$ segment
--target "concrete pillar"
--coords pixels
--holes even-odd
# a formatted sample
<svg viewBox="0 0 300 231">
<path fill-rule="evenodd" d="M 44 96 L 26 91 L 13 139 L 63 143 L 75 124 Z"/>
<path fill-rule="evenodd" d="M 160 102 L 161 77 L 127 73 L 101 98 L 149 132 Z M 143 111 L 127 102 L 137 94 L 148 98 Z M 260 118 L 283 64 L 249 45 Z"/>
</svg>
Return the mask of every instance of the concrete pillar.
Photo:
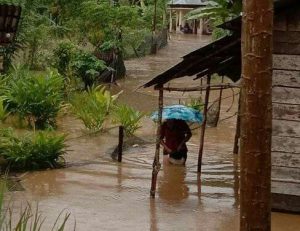
<svg viewBox="0 0 300 231">
<path fill-rule="evenodd" d="M 199 34 L 202 35 L 203 33 L 203 26 L 204 22 L 202 18 L 200 18 L 199 25 Z"/>
<path fill-rule="evenodd" d="M 179 10 L 179 28 L 181 24 L 181 26 L 185 26 L 182 24 L 182 10 Z"/>
<path fill-rule="evenodd" d="M 179 31 L 179 23 L 178 20 L 179 22 L 178 12 L 176 9 L 176 31 Z"/>
<path fill-rule="evenodd" d="M 172 23 L 173 25 L 172 16 L 172 11 L 170 8 L 170 12 L 169 25 L 169 32 L 172 32 Z"/>
</svg>

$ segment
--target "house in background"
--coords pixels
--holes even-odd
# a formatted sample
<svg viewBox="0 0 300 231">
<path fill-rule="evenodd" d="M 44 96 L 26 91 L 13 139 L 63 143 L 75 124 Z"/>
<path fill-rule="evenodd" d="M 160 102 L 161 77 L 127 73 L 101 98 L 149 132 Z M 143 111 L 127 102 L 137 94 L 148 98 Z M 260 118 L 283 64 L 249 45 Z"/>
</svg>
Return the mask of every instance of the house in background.
<svg viewBox="0 0 300 231">
<path fill-rule="evenodd" d="M 179 32 L 181 31 L 181 27 L 184 27 L 187 23 L 191 29 L 191 33 L 197 34 L 198 33 L 200 34 L 205 33 L 209 33 L 209 28 L 206 26 L 208 25 L 205 20 L 201 19 L 197 20 L 192 20 L 186 21 L 184 17 L 184 16 L 192 10 L 193 10 L 200 7 L 204 7 L 206 4 L 205 5 L 205 0 L 171 0 L 168 4 L 169 18 L 170 16 L 169 23 L 170 21 L 169 28 L 169 32 Z"/>
</svg>

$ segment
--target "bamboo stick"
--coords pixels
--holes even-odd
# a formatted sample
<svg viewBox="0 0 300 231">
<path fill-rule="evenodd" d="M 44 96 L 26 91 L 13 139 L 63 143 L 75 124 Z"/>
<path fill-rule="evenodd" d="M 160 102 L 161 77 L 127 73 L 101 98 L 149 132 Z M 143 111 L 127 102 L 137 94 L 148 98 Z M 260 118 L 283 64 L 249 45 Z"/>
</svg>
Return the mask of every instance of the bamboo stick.
<svg viewBox="0 0 300 231">
<path fill-rule="evenodd" d="M 159 91 L 158 114 L 158 120 L 156 138 L 156 146 L 155 155 L 153 163 L 152 177 L 151 186 L 150 195 L 153 199 L 155 197 L 157 181 L 157 176 L 160 169 L 161 165 L 159 161 L 160 150 L 160 146 L 161 138 L 160 140 L 161 132 L 162 119 L 163 103 L 163 91 L 162 87 Z"/>
<path fill-rule="evenodd" d="M 209 87 L 207 84 L 205 85 L 194 87 L 188 87 L 184 88 L 176 87 L 163 87 L 163 90 L 169 91 L 173 91 L 186 92 L 199 91 L 206 90 L 208 86 L 209 88 L 210 86 L 210 90 L 218 90 L 232 88 L 240 88 L 240 86 L 236 84 L 228 83 L 225 83 L 221 84 L 209 84 Z M 154 89 L 158 89 L 160 88 L 156 88 Z"/>
<path fill-rule="evenodd" d="M 209 98 L 210 90 L 210 83 L 211 77 L 210 74 L 207 78 L 207 85 L 205 97 L 205 103 L 204 107 L 203 116 L 204 117 L 203 122 L 201 128 L 200 143 L 198 159 L 198 173 L 201 173 L 202 161 L 203 152 L 204 144 L 205 131 L 206 127 L 207 119 L 207 114 Z"/>
<path fill-rule="evenodd" d="M 216 121 L 215 125 L 217 126 L 219 121 L 221 108 L 222 101 L 223 87 L 221 87 L 219 97 L 218 105 L 218 109 L 216 119 Z M 224 80 L 224 76 L 222 76 L 221 80 L 221 84 L 223 84 Z"/>
</svg>

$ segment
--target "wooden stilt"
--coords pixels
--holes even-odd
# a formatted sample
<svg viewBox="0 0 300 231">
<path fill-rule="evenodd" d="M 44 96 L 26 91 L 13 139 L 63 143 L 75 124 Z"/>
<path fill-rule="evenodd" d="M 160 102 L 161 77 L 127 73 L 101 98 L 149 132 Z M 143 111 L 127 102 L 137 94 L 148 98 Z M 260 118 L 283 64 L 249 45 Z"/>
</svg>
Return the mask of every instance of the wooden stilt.
<svg viewBox="0 0 300 231">
<path fill-rule="evenodd" d="M 118 162 L 122 162 L 122 158 L 123 144 L 124 132 L 124 128 L 125 127 L 121 126 L 119 128 L 119 136 L 118 151 Z"/>
<path fill-rule="evenodd" d="M 233 154 L 238 154 L 239 152 L 239 146 L 240 130 L 240 122 L 241 124 L 240 117 L 240 112 L 241 98 L 241 94 L 240 92 L 239 98 L 237 118 L 236 129 L 235 138 L 234 143 Z"/>
<path fill-rule="evenodd" d="M 207 85 L 205 97 L 205 103 L 204 107 L 203 116 L 204 117 L 203 122 L 201 127 L 200 142 L 199 152 L 198 161 L 198 173 L 201 173 L 202 161 L 203 150 L 204 144 L 204 139 L 206 126 L 207 120 L 207 113 L 209 100 L 210 88 L 210 83 L 211 77 L 209 74 L 207 77 Z"/>
<path fill-rule="evenodd" d="M 200 86 L 202 87 L 203 83 L 203 78 L 201 78 L 200 81 Z M 200 94 L 202 97 L 202 88 L 200 90 Z"/>
<path fill-rule="evenodd" d="M 156 148 L 155 155 L 153 163 L 152 179 L 151 186 L 150 196 L 154 198 L 155 197 L 157 180 L 157 176 L 160 169 L 161 165 L 159 161 L 160 149 L 160 142 L 161 142 L 160 138 L 162 121 L 163 102 L 163 89 L 159 89 L 159 97 L 158 108 L 159 106 L 158 115 L 156 141 Z"/>
<path fill-rule="evenodd" d="M 216 121 L 215 125 L 217 126 L 219 121 L 221 108 L 222 100 L 223 89 L 221 86 L 219 97 L 218 105 L 218 109 L 216 117 Z M 222 76 L 221 83 L 222 85 L 224 81 L 224 76 Z"/>
</svg>

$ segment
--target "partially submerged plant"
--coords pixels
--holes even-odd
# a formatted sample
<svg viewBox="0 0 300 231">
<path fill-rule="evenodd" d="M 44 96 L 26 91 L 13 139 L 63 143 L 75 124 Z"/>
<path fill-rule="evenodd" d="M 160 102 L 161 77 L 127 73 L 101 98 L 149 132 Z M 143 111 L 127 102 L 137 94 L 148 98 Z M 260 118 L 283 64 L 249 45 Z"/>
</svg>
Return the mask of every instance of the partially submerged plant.
<svg viewBox="0 0 300 231">
<path fill-rule="evenodd" d="M 126 134 L 129 135 L 133 135 L 135 131 L 141 127 L 140 125 L 140 121 L 144 115 L 144 114 L 127 105 L 118 105 L 114 108 L 113 115 L 113 122 L 117 124 L 119 124 L 123 126 Z"/>
<path fill-rule="evenodd" d="M 12 169 L 20 171 L 33 169 L 56 168 L 62 166 L 64 163 L 64 157 L 66 147 L 65 142 L 65 135 L 58 135 L 51 132 L 46 132 L 46 131 L 34 133 L 29 133 L 21 136 L 17 136 L 12 129 L 0 129 L 0 156 L 6 161 L 8 166 Z"/>
<path fill-rule="evenodd" d="M 121 92 L 115 95 L 111 95 L 111 93 L 102 86 L 90 88 L 87 92 L 79 93 L 75 94 L 73 98 L 70 103 L 72 108 L 73 113 L 84 123 L 85 127 L 91 131 L 98 131 L 102 129 L 103 124 L 116 100 Z"/>
<path fill-rule="evenodd" d="M 196 98 L 198 99 L 192 98 L 190 98 L 189 102 L 185 103 L 185 106 L 192 108 L 201 112 L 202 110 L 203 112 L 204 105 L 201 98 Z"/>
<path fill-rule="evenodd" d="M 63 78 L 56 72 L 50 72 L 45 76 L 28 76 L 25 78 L 21 78 L 14 82 L 10 82 L 4 94 L 5 99 L 8 105 L 9 110 L 18 115 L 23 119 L 26 119 L 29 123 L 38 128 L 44 128 L 50 125 L 51 126 L 55 125 L 57 115 L 61 105 L 63 98 Z"/>
</svg>

